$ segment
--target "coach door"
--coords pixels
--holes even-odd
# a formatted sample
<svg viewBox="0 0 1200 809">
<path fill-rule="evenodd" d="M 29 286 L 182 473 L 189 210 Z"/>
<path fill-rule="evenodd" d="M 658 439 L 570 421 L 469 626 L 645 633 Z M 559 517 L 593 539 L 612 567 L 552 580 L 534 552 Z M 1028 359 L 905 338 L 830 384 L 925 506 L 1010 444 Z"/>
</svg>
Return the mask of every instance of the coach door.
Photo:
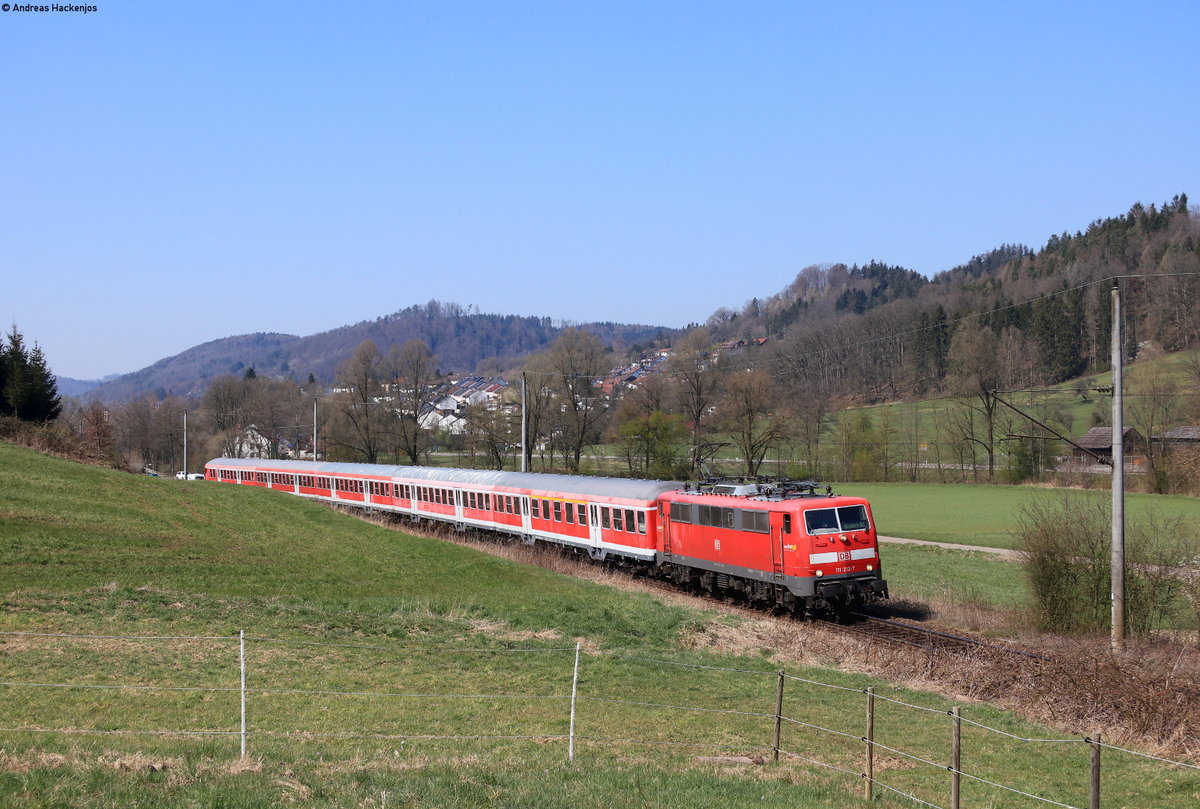
<svg viewBox="0 0 1200 809">
<path fill-rule="evenodd" d="M 463 491 L 456 489 L 453 490 L 454 496 L 455 517 L 457 521 L 461 522 L 464 516 L 463 501 L 465 495 Z"/>
<path fill-rule="evenodd" d="M 532 528 L 530 512 L 530 497 L 525 495 L 521 495 L 517 497 L 521 514 L 521 524 L 524 532 L 527 536 Z"/>
<path fill-rule="evenodd" d="M 600 506 L 595 504 L 588 504 L 588 511 L 589 518 L 588 523 L 589 544 L 594 548 L 600 548 L 602 540 L 600 513 Z"/>
</svg>

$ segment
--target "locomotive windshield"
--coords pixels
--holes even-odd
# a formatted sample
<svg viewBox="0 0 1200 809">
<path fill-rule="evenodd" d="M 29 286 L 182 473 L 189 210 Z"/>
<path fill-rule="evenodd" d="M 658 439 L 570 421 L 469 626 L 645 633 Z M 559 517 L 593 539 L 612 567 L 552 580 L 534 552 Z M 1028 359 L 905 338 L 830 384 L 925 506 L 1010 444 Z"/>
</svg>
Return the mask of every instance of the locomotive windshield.
<svg viewBox="0 0 1200 809">
<path fill-rule="evenodd" d="M 853 505 L 834 508 L 814 509 L 805 512 L 805 522 L 808 533 L 814 535 L 834 533 L 841 531 L 854 531 L 867 529 L 869 525 L 865 507 L 861 505 Z"/>
</svg>

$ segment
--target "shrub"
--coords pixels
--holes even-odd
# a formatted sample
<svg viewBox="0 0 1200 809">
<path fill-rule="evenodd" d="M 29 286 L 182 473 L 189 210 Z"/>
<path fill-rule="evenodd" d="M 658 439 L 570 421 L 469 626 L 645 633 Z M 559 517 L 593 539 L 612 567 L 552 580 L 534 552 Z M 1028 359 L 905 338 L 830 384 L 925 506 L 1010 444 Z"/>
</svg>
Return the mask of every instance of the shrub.
<svg viewBox="0 0 1200 809">
<path fill-rule="evenodd" d="M 1111 512 L 1104 494 L 1065 493 L 1059 501 L 1042 499 L 1027 504 L 1020 515 L 1016 542 L 1031 589 L 1035 623 L 1043 630 L 1076 633 L 1107 631 L 1111 626 Z M 1178 518 L 1167 520 L 1152 514 L 1144 520 L 1126 524 L 1126 629 L 1133 634 L 1147 634 L 1173 616 L 1183 600 L 1191 595 L 1195 561 L 1200 555 L 1200 539 Z"/>
</svg>

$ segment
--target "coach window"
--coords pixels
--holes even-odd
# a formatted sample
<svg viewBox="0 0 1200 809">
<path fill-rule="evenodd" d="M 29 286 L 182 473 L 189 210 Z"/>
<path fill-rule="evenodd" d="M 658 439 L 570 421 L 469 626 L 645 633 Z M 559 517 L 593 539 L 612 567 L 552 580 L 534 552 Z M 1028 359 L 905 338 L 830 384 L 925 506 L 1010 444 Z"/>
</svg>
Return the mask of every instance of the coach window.
<svg viewBox="0 0 1200 809">
<path fill-rule="evenodd" d="M 562 503 L 558 501 L 554 501 L 553 504 L 554 521 L 558 522 L 562 522 Z"/>
<path fill-rule="evenodd" d="M 565 521 L 570 524 L 574 524 L 574 507 L 572 503 L 564 503 L 565 517 Z"/>
<path fill-rule="evenodd" d="M 637 514 L 637 532 L 644 535 L 647 531 L 646 520 L 646 513 L 639 511 Z"/>
<path fill-rule="evenodd" d="M 623 509 L 613 509 L 613 529 L 617 531 L 623 531 L 625 530 L 623 522 Z"/>
<path fill-rule="evenodd" d="M 581 504 L 577 504 L 577 522 L 581 525 L 587 525 L 587 512 L 585 504 L 579 503 Z"/>
<path fill-rule="evenodd" d="M 610 529 L 610 509 L 607 507 L 601 507 L 601 525 L 603 529 Z"/>
</svg>

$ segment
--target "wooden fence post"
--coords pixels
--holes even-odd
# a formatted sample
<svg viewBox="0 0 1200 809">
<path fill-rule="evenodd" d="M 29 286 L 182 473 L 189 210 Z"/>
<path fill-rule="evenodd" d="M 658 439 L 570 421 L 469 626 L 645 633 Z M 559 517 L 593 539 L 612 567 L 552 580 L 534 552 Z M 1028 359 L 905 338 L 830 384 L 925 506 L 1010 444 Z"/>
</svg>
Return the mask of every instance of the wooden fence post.
<svg viewBox="0 0 1200 809">
<path fill-rule="evenodd" d="M 952 722 L 952 745 L 951 756 L 952 760 L 951 771 L 951 809 L 960 809 L 961 765 L 961 710 L 958 706 L 951 710 Z"/>
<path fill-rule="evenodd" d="M 776 763 L 779 761 L 780 753 L 782 718 L 782 713 L 785 677 L 784 670 L 780 669 L 778 673 L 776 696 L 776 706 L 774 724 L 773 758 Z"/>
<path fill-rule="evenodd" d="M 875 687 L 867 687 L 866 692 L 867 697 L 866 732 L 864 739 L 866 744 L 865 755 L 865 770 L 864 774 L 865 782 L 864 794 L 867 801 L 873 800 L 874 771 L 874 742 L 875 720 Z"/>
<path fill-rule="evenodd" d="M 247 725 L 246 702 L 246 666 L 245 635 L 244 630 L 239 630 L 239 657 L 240 679 L 240 752 L 241 758 L 245 759 L 247 755 Z"/>
<path fill-rule="evenodd" d="M 570 712 L 568 742 L 568 755 L 569 761 L 574 761 L 575 755 L 575 741 L 576 713 L 581 645 L 581 641 L 578 641 L 575 649 L 570 704 Z"/>
<path fill-rule="evenodd" d="M 1100 809 L 1101 765 L 1101 731 L 1096 731 L 1090 740 L 1091 748 L 1090 796 L 1089 809 Z"/>
</svg>

